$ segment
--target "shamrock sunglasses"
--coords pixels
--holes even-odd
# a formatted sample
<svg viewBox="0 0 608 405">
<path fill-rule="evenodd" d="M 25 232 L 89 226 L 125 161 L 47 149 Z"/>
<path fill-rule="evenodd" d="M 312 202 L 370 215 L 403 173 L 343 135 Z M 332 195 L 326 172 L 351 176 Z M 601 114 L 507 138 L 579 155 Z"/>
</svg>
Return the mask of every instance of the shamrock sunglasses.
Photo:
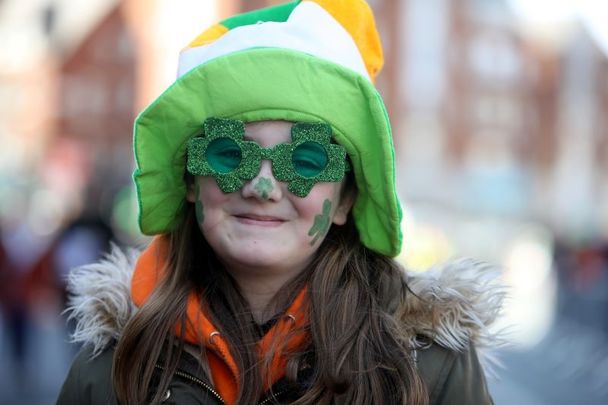
<svg viewBox="0 0 608 405">
<path fill-rule="evenodd" d="M 330 143 L 332 132 L 330 125 L 322 122 L 295 122 L 291 128 L 292 143 L 277 144 L 269 148 L 263 148 L 255 142 L 244 140 L 245 124 L 239 120 L 212 117 L 203 123 L 204 134 L 190 139 L 187 145 L 187 171 L 194 176 L 213 176 L 223 193 L 230 193 L 242 188 L 245 182 L 249 181 L 258 175 L 262 160 L 271 160 L 273 176 L 279 181 L 288 183 L 288 190 L 299 197 L 305 197 L 317 182 L 337 182 L 342 180 L 346 172 L 350 170 L 345 149 L 340 145 Z"/>
</svg>

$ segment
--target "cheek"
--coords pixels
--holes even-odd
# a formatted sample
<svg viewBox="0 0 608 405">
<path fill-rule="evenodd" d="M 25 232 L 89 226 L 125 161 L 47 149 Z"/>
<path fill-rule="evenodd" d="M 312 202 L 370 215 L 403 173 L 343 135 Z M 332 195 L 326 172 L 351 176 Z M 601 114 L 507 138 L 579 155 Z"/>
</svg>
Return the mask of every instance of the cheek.
<svg viewBox="0 0 608 405">
<path fill-rule="evenodd" d="M 200 189 L 200 198 L 203 204 L 210 205 L 220 204 L 224 202 L 227 198 L 228 194 L 226 194 L 218 187 L 216 182 L 214 178 L 208 177 L 204 177 L 199 180 L 198 184 Z"/>
<path fill-rule="evenodd" d="M 298 208 L 301 217 L 313 222 L 316 217 L 324 213 L 324 207 L 327 208 L 327 200 L 331 205 L 330 214 L 333 214 L 339 202 L 339 183 L 337 187 L 335 183 L 319 183 L 313 187 L 308 195 L 304 198 L 298 200 Z"/>
<path fill-rule="evenodd" d="M 228 199 L 228 195 L 222 192 L 217 185 L 214 179 L 205 177 L 199 179 L 195 186 L 195 193 L 196 197 L 195 204 L 195 210 L 198 223 L 201 228 L 211 226 L 216 223 L 222 210 Z"/>
</svg>

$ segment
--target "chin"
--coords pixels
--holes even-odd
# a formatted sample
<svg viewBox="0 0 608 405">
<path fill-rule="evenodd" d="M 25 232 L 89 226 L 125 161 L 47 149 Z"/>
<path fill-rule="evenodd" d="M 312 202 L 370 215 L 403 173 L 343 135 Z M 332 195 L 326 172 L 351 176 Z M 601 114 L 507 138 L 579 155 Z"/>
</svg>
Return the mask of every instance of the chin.
<svg viewBox="0 0 608 405">
<path fill-rule="evenodd" d="M 302 263 L 307 261 L 308 252 L 303 251 L 306 247 L 298 249 L 294 249 L 291 243 L 281 243 L 275 240 L 271 241 L 258 239 L 255 242 L 226 244 L 218 246 L 218 249 L 214 249 L 221 260 L 228 268 L 232 265 L 237 267 L 265 270 L 275 269 L 277 272 L 281 269 L 285 269 L 290 272 L 297 268 L 302 267 Z"/>
<path fill-rule="evenodd" d="M 232 257 L 232 261 L 246 267 L 274 267 L 282 264 L 282 262 L 277 255 L 261 255 L 257 252 L 247 252 L 245 255 L 243 251 L 239 254 Z"/>
</svg>

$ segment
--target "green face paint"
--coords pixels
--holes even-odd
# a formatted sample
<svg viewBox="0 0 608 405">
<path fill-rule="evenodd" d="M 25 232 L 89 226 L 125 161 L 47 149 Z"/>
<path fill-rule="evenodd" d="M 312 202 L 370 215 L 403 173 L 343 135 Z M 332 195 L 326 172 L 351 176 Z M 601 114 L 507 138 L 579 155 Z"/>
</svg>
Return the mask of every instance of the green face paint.
<svg viewBox="0 0 608 405">
<path fill-rule="evenodd" d="M 270 179 L 263 177 L 261 177 L 253 188 L 259 193 L 262 198 L 262 199 L 266 200 L 269 198 L 269 194 L 273 191 L 274 188 Z"/>
<path fill-rule="evenodd" d="M 195 210 L 196 217 L 198 225 L 202 227 L 204 221 L 204 217 L 203 206 L 200 196 L 200 187 L 198 182 L 196 182 L 196 187 L 195 191 L 196 195 Z"/>
<path fill-rule="evenodd" d="M 319 238 L 325 236 L 329 229 L 331 224 L 330 215 L 332 204 L 330 200 L 326 199 L 323 204 L 323 210 L 322 214 L 316 215 L 314 221 L 313 225 L 307 234 L 310 236 L 314 236 L 310 244 L 314 245 Z"/>
<path fill-rule="evenodd" d="M 187 169 L 190 174 L 197 176 L 211 176 L 215 178 L 219 188 L 226 193 L 234 192 L 258 175 L 262 160 L 271 160 L 273 176 L 279 181 L 287 183 L 290 192 L 300 197 L 305 197 L 317 182 L 339 182 L 350 169 L 346 156 L 346 150 L 340 145 L 331 143 L 332 129 L 329 124 L 322 122 L 307 123 L 303 122 L 295 122 L 291 129 L 292 142 L 275 145 L 269 148 L 263 148 L 258 143 L 244 140 L 245 126 L 243 121 L 211 117 L 203 123 L 203 135 L 190 139 L 187 146 Z"/>
</svg>

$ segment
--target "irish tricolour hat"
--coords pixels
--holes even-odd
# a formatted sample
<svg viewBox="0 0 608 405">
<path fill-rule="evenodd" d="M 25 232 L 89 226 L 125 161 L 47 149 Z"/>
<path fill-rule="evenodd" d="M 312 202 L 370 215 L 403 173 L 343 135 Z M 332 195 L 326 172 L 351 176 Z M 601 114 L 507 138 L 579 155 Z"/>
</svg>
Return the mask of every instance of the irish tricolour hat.
<svg viewBox="0 0 608 405">
<path fill-rule="evenodd" d="M 303 0 L 258 10 L 228 18 L 206 30 L 180 53 L 177 80 L 136 118 L 134 132 L 134 148 L 137 166 L 134 175 L 139 205 L 139 225 L 144 234 L 152 235 L 171 231 L 182 220 L 186 191 L 185 177 L 187 140 L 201 133 L 203 122 L 210 117 L 238 119 L 247 122 L 264 120 L 323 121 L 331 125 L 334 139 L 346 149 L 354 171 L 358 193 L 353 209 L 353 215 L 362 244 L 375 251 L 392 257 L 399 253 L 402 239 L 400 230 L 401 212 L 395 189 L 394 154 L 390 123 L 382 100 L 373 83 L 382 66 L 383 58 L 380 40 L 370 8 L 363 0 Z"/>
</svg>

